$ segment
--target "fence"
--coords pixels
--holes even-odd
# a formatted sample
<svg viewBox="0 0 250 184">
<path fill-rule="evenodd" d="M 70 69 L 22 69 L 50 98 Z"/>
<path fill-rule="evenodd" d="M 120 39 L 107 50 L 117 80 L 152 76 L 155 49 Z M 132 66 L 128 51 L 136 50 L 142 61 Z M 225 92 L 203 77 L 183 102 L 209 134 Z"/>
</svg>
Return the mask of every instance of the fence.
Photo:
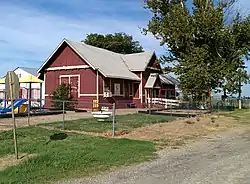
<svg viewBox="0 0 250 184">
<path fill-rule="evenodd" d="M 97 103 L 97 101 L 76 101 L 54 100 L 46 98 L 46 100 L 42 100 L 42 104 L 46 104 L 40 108 L 40 100 L 33 99 L 29 110 L 27 102 L 21 106 L 27 107 L 25 112 L 19 112 L 16 116 L 27 116 L 27 118 L 20 118 L 20 124 L 27 125 L 43 124 L 49 127 L 50 122 L 54 122 L 55 127 L 62 129 L 64 129 L 70 126 L 76 126 L 82 130 L 87 132 L 89 131 L 83 127 L 87 124 L 93 124 L 93 126 L 87 126 L 88 128 L 93 129 L 98 133 L 98 127 L 104 128 L 114 136 L 117 126 L 118 130 L 120 125 L 116 123 L 117 118 L 124 118 L 122 119 L 129 123 L 133 121 L 133 123 L 141 119 L 133 119 L 133 116 L 128 115 L 128 116 L 119 117 L 116 115 L 122 115 L 133 114 L 139 112 L 158 114 L 169 116 L 187 117 L 194 116 L 205 113 L 209 113 L 213 111 L 227 110 L 234 110 L 237 106 L 237 100 L 234 99 L 222 101 L 213 97 L 212 102 L 212 110 L 210 104 L 205 102 L 193 101 L 182 101 L 166 99 L 150 99 L 153 105 L 151 108 L 126 108 L 118 109 L 116 103 Z M 244 108 L 249 108 L 250 100 L 243 100 L 242 104 Z M 123 103 L 117 104 L 121 107 L 127 107 L 127 101 Z M 100 124 L 95 122 L 109 120 Z M 26 108 L 21 107 L 17 110 L 22 110 Z M 143 118 L 139 113 L 138 115 Z"/>
<path fill-rule="evenodd" d="M 162 105 L 166 108 L 170 107 L 168 106 L 173 107 L 179 107 L 181 102 L 182 101 L 169 99 L 159 98 L 148 98 L 148 104 L 152 104 L 155 105 L 157 104 Z"/>
<path fill-rule="evenodd" d="M 114 102 L 113 104 L 107 103 L 98 103 L 97 101 L 89 102 L 83 102 L 69 101 L 55 100 L 51 100 L 51 105 L 53 106 L 47 107 L 49 106 L 46 107 L 52 110 L 62 110 L 62 123 L 61 128 L 65 129 L 65 123 L 66 111 L 76 112 L 74 113 L 73 117 L 73 113 L 69 114 L 69 119 L 88 118 L 93 117 L 99 121 L 104 121 L 108 119 L 111 119 L 112 123 L 112 136 L 116 135 L 115 134 L 115 122 L 116 110 L 116 106 Z M 79 106 L 92 106 L 92 109 L 86 109 L 76 108 Z M 77 113 L 78 112 L 87 112 L 85 113 L 80 115 L 75 113 Z"/>
<path fill-rule="evenodd" d="M 149 98 L 148 100 L 148 104 L 151 105 L 151 108 L 158 107 L 158 108 L 173 109 L 190 109 L 210 110 L 211 112 L 223 110 L 224 111 L 231 111 L 236 109 L 239 108 L 239 100 L 235 98 L 228 98 L 224 100 L 221 100 L 223 99 L 216 97 L 218 98 L 212 98 L 210 103 L 209 99 L 206 100 L 198 101 L 190 99 L 188 101 L 176 100 L 160 98 Z M 250 108 L 250 99 L 241 99 L 241 107 L 244 109 Z"/>
</svg>

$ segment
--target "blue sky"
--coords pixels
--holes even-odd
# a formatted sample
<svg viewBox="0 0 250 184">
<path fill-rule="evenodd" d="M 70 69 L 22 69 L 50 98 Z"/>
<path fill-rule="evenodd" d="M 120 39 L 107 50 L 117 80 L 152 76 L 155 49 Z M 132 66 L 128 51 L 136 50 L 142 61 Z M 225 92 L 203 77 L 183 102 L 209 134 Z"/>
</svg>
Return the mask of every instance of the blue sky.
<svg viewBox="0 0 250 184">
<path fill-rule="evenodd" d="M 5 75 L 6 71 L 11 70 L 19 66 L 32 67 L 38 68 L 51 53 L 63 38 L 67 38 L 77 41 L 83 40 L 88 33 L 105 33 L 124 32 L 133 35 L 134 39 L 140 41 L 145 50 L 155 51 L 159 55 L 164 53 L 166 49 L 159 45 L 159 41 L 155 39 L 152 35 L 145 36 L 141 34 L 140 27 L 145 27 L 151 16 L 149 11 L 143 8 L 143 0 L 56 0 L 0 0 L 0 61 L 1 65 L 0 76 Z M 250 0 L 240 0 L 236 8 L 245 13 L 250 9 Z M 250 95 L 250 87 L 244 87 L 244 94 Z"/>
</svg>

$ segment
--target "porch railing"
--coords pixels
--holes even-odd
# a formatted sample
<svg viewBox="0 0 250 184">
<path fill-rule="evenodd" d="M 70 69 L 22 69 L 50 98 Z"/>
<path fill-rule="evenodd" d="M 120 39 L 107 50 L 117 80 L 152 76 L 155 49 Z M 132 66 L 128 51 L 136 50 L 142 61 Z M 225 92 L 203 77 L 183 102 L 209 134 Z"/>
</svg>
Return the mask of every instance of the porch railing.
<svg viewBox="0 0 250 184">
<path fill-rule="evenodd" d="M 166 108 L 175 107 L 179 107 L 181 102 L 178 100 L 169 99 L 159 98 L 148 98 L 148 104 L 158 105 L 162 105 Z"/>
</svg>

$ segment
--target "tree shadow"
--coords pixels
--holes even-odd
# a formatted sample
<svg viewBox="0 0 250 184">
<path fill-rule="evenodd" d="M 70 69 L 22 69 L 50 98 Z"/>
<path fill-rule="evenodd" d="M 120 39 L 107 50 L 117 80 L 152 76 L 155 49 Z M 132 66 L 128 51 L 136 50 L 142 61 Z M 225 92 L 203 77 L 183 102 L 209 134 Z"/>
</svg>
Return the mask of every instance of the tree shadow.
<svg viewBox="0 0 250 184">
<path fill-rule="evenodd" d="M 51 141 L 62 140 L 66 139 L 68 136 L 66 133 L 58 133 L 51 135 L 50 138 Z"/>
<path fill-rule="evenodd" d="M 65 133 L 56 133 L 52 135 L 51 134 L 50 139 L 46 144 L 48 144 L 52 141 L 54 141 L 63 140 L 67 138 L 69 136 Z"/>
</svg>

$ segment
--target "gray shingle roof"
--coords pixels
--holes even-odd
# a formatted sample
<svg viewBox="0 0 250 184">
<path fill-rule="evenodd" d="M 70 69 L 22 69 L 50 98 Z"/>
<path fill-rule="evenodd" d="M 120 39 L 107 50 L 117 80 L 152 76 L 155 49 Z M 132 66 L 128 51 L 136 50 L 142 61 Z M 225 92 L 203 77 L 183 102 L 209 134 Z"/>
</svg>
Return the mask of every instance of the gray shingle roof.
<svg viewBox="0 0 250 184">
<path fill-rule="evenodd" d="M 83 43 L 79 43 L 68 40 L 66 40 L 69 45 L 85 60 L 96 69 L 100 70 L 101 73 L 107 77 L 116 78 L 121 78 L 135 80 L 140 80 L 139 77 L 130 71 L 124 62 L 120 54 L 115 53 L 107 50 L 92 46 Z"/>
<path fill-rule="evenodd" d="M 166 73 L 162 74 L 159 75 L 159 76 L 162 83 L 167 84 L 178 85 L 180 83 L 177 79 Z"/>
<path fill-rule="evenodd" d="M 61 43 L 56 50 L 65 42 L 81 57 L 94 69 L 100 71 L 105 77 L 126 79 L 135 80 L 139 81 L 141 79 L 136 75 L 131 71 L 145 71 L 146 68 L 151 59 L 155 52 L 145 52 L 133 54 L 129 54 L 127 55 L 115 53 L 107 50 L 82 43 L 75 42 L 67 39 L 64 39 Z M 56 51 L 54 51 L 50 57 L 45 62 L 38 71 L 40 73 L 41 71 L 52 56 Z"/>
<path fill-rule="evenodd" d="M 144 52 L 140 53 L 130 54 L 124 55 L 122 56 L 124 60 L 130 71 L 145 71 L 145 70 L 154 54 L 154 52 Z"/>
<path fill-rule="evenodd" d="M 21 67 L 17 67 L 27 72 L 28 73 L 32 74 L 34 76 L 38 76 L 37 68 Z"/>
<path fill-rule="evenodd" d="M 161 83 L 165 84 L 178 85 L 179 83 L 179 81 L 170 75 L 166 73 L 162 74 L 155 73 L 151 73 L 145 85 L 145 88 L 155 88 L 155 84 L 158 78 L 159 76 L 159 78 L 161 82 Z"/>
</svg>

